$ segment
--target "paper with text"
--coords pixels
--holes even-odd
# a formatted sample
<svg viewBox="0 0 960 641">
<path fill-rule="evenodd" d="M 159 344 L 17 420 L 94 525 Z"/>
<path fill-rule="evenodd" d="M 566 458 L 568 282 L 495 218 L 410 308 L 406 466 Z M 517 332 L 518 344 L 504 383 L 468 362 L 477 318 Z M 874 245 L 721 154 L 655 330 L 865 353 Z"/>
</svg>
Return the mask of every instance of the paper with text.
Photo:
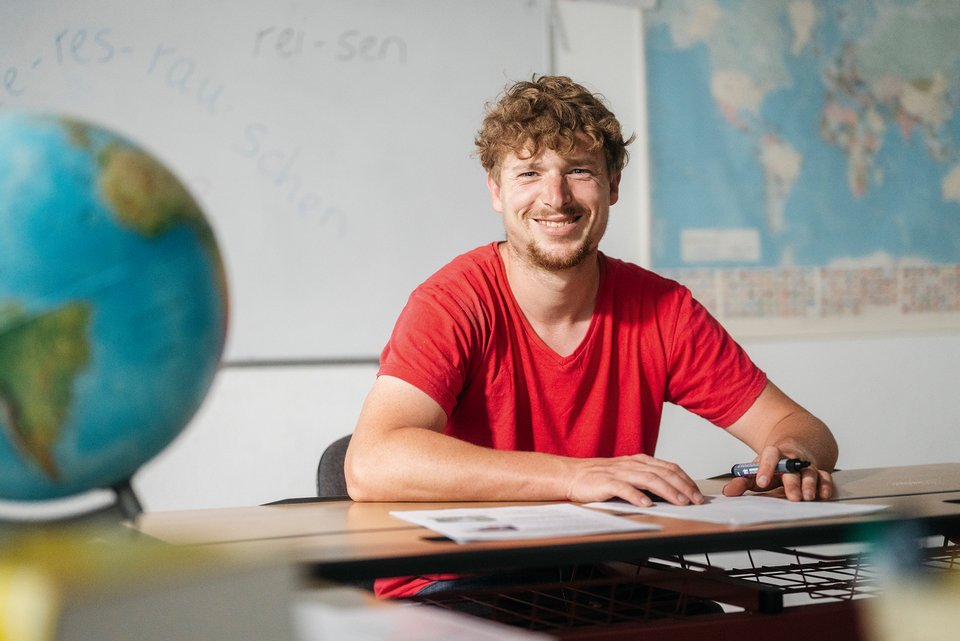
<svg viewBox="0 0 960 641">
<path fill-rule="evenodd" d="M 661 529 L 657 525 L 637 522 L 569 504 L 550 504 L 546 505 L 476 508 L 457 508 L 434 510 L 404 511 L 393 511 L 389 513 L 396 518 L 425 527 L 460 543 L 475 541 L 489 541 L 561 537 Z"/>
</svg>

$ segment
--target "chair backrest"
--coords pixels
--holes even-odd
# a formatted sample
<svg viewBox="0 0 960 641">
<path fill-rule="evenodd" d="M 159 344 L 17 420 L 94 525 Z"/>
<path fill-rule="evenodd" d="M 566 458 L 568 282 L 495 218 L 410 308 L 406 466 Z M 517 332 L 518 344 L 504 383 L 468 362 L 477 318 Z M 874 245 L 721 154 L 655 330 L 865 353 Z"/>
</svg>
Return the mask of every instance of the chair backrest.
<svg viewBox="0 0 960 641">
<path fill-rule="evenodd" d="M 344 472 L 344 461 L 346 452 L 351 436 L 347 435 L 336 440 L 327 447 L 320 458 L 317 470 L 317 496 L 327 498 L 347 498 L 348 496 Z"/>
<path fill-rule="evenodd" d="M 336 440 L 326 448 L 320 458 L 317 470 L 317 495 L 322 498 L 329 499 L 349 499 L 344 473 L 344 462 L 346 451 L 352 436 L 348 435 Z M 369 591 L 373 591 L 373 580 L 347 581 L 352 585 Z"/>
</svg>

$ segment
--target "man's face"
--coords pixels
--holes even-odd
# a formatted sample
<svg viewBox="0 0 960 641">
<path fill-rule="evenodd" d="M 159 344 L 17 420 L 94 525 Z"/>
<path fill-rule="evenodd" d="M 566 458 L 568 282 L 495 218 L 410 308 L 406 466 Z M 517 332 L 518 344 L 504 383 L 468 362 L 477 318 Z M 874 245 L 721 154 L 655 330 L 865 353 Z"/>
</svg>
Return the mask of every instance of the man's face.
<svg viewBox="0 0 960 641">
<path fill-rule="evenodd" d="M 609 207 L 617 201 L 620 174 L 609 176 L 602 150 L 589 150 L 583 144 L 567 156 L 561 156 L 549 148 L 532 157 L 507 153 L 500 162 L 499 183 L 493 175 L 488 176 L 488 184 L 494 209 L 502 214 L 510 248 L 519 256 L 535 267 L 552 271 L 570 269 L 594 254 L 606 229 Z"/>
</svg>

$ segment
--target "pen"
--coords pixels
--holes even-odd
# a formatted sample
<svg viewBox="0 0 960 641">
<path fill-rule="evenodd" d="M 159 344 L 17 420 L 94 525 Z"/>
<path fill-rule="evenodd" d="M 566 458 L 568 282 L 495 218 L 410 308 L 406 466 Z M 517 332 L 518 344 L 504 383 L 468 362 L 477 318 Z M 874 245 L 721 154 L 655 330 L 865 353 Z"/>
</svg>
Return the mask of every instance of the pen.
<svg viewBox="0 0 960 641">
<path fill-rule="evenodd" d="M 811 462 L 796 458 L 784 458 L 779 461 L 774 471 L 779 474 L 797 472 L 810 465 Z M 743 463 L 734 465 L 731 469 L 731 473 L 735 476 L 740 477 L 755 476 L 759 468 L 759 462 L 753 462 L 749 463 Z"/>
</svg>

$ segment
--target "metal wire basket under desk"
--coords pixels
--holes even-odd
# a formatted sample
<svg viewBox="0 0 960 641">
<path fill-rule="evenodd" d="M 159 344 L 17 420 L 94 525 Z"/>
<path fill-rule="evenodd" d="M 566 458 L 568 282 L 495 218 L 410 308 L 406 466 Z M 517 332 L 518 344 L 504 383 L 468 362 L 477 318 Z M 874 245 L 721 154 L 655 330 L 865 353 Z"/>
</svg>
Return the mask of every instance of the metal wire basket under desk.
<svg viewBox="0 0 960 641">
<path fill-rule="evenodd" d="M 661 641 L 718 638 L 718 626 L 723 626 L 722 638 L 733 638 L 733 634 L 769 631 L 772 626 L 801 626 L 805 637 L 848 641 L 865 637 L 855 601 L 877 595 L 883 586 L 880 573 L 863 547 L 845 546 L 795 549 L 776 548 L 707 555 L 678 556 L 584 568 L 559 581 L 445 592 L 413 599 L 435 606 L 468 613 L 526 629 L 546 632 L 560 639 L 656 639 Z M 926 571 L 945 572 L 960 569 L 960 546 L 944 538 L 919 550 L 918 559 Z"/>
</svg>

